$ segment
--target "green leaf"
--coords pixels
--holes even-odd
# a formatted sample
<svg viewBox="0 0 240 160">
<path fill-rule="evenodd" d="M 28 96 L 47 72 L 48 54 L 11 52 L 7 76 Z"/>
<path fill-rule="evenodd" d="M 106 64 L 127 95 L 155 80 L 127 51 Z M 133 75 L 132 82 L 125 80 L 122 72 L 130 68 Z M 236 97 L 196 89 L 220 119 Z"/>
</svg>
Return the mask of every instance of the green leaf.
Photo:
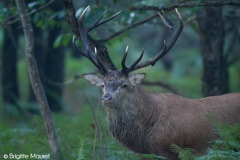
<svg viewBox="0 0 240 160">
<path fill-rule="evenodd" d="M 61 44 L 63 37 L 63 35 L 61 33 L 56 39 L 54 42 L 53 47 L 54 48 L 55 48 L 59 47 L 62 43 Z"/>
</svg>

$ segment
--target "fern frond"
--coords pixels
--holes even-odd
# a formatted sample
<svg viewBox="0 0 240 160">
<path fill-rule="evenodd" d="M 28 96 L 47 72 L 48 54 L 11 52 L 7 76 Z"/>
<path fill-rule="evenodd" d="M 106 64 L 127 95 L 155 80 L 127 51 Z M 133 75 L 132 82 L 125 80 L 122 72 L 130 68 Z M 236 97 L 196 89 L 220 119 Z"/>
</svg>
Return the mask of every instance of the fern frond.
<svg viewBox="0 0 240 160">
<path fill-rule="evenodd" d="M 178 158 L 181 160 L 194 160 L 193 149 L 189 148 L 182 148 L 177 145 L 174 144 L 172 145 L 171 146 L 172 151 L 178 154 Z"/>
<path fill-rule="evenodd" d="M 78 152 L 78 156 L 77 160 L 84 160 L 85 159 L 84 156 L 84 143 L 80 138 L 80 147 Z"/>
</svg>

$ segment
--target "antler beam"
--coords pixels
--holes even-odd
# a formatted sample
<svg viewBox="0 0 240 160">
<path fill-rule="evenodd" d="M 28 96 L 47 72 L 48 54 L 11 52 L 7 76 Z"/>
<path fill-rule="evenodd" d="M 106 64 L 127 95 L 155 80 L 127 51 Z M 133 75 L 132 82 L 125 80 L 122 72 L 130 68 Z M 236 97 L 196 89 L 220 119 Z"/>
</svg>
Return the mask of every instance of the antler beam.
<svg viewBox="0 0 240 160">
<path fill-rule="evenodd" d="M 86 13 L 90 6 L 89 6 L 84 9 L 79 18 L 78 21 L 80 36 L 82 44 L 85 48 L 86 52 L 83 51 L 77 48 L 76 43 L 76 39 L 75 35 L 72 42 L 75 49 L 82 55 L 90 60 L 100 71 L 103 74 L 107 73 L 107 70 L 103 63 L 100 60 L 98 56 L 97 49 L 90 44 L 89 38 L 90 38 L 88 34 L 93 30 L 103 24 L 111 20 L 117 16 L 120 12 L 117 13 L 103 20 L 104 14 L 105 16 L 106 10 L 91 26 L 87 27 L 84 27 L 84 25 L 83 20 Z M 93 48 L 95 48 L 95 52 L 94 50 Z"/>
<path fill-rule="evenodd" d="M 159 15 L 166 26 L 172 30 L 174 31 L 173 35 L 170 40 L 168 44 L 167 45 L 164 39 L 164 42 L 163 49 L 159 52 L 153 57 L 152 58 L 140 63 L 139 63 L 144 53 L 143 50 L 140 56 L 130 67 L 126 67 L 125 62 L 125 61 L 127 54 L 127 48 L 126 50 L 123 57 L 122 62 L 122 72 L 127 75 L 131 72 L 138 69 L 146 67 L 150 65 L 153 65 L 165 55 L 168 53 L 168 52 L 173 46 L 177 40 L 183 28 L 183 22 L 181 16 L 178 11 L 176 8 L 175 11 L 177 15 L 180 22 L 178 29 L 167 17 L 163 11 L 159 12 Z"/>
</svg>

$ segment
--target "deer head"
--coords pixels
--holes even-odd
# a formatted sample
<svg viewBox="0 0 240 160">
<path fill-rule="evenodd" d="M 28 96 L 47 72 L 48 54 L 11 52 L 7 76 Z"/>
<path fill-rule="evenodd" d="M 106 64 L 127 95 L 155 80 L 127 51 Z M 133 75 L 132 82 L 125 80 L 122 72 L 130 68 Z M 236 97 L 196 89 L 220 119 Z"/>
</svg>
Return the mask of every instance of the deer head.
<svg viewBox="0 0 240 160">
<path fill-rule="evenodd" d="M 102 102 L 105 106 L 112 106 L 112 104 L 120 103 L 124 97 L 130 95 L 126 93 L 132 93 L 136 87 L 142 82 L 145 77 L 145 74 L 141 73 L 130 76 L 129 73 L 138 69 L 146 67 L 150 65 L 154 66 L 153 65 L 166 54 L 172 47 L 175 43 L 179 36 L 183 28 L 183 24 L 182 19 L 176 8 L 175 10 L 179 20 L 180 24 L 178 28 L 167 18 L 163 11 L 161 11 L 158 13 L 165 25 L 173 31 L 173 35 L 167 45 L 164 40 L 163 49 L 157 53 L 154 57 L 143 62 L 140 62 L 144 53 L 144 49 L 137 60 L 130 66 L 126 66 L 125 61 L 127 56 L 128 50 L 128 46 L 126 49 L 121 62 L 122 68 L 121 70 L 107 70 L 103 63 L 102 63 L 98 57 L 97 49 L 90 44 L 89 40 L 90 36 L 87 34 L 95 28 L 117 16 L 121 12 L 119 12 L 112 16 L 104 20 L 102 20 L 104 16 L 105 12 L 94 24 L 87 28 L 84 27 L 83 23 L 83 19 L 85 14 L 89 7 L 89 5 L 82 13 L 79 18 L 80 36 L 82 43 L 85 47 L 86 53 L 76 47 L 76 37 L 73 38 L 73 45 L 79 52 L 81 54 L 87 58 L 98 68 L 102 75 L 100 76 L 93 74 L 84 74 L 83 77 L 87 80 L 93 85 L 97 86 L 101 86 L 103 91 Z"/>
<path fill-rule="evenodd" d="M 117 104 L 121 102 L 128 94 L 125 93 L 130 93 L 134 91 L 135 86 L 141 83 L 145 76 L 146 75 L 142 73 L 140 74 L 136 74 L 131 76 L 127 76 L 121 72 L 117 70 L 113 70 L 115 71 L 108 71 L 104 76 L 100 76 L 102 77 L 92 74 L 86 74 L 82 76 L 89 81 L 92 85 L 101 86 L 103 91 L 102 102 L 105 106 L 109 106 L 109 107 Z"/>
</svg>

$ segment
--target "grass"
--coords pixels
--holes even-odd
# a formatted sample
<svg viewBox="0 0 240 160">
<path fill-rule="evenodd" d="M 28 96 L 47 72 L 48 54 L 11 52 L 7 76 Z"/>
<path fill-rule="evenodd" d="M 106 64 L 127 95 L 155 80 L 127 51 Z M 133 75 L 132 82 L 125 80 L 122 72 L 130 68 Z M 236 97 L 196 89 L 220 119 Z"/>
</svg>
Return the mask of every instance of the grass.
<svg viewBox="0 0 240 160">
<path fill-rule="evenodd" d="M 61 149 L 61 152 L 63 159 L 73 159 L 80 160 L 84 159 L 89 160 L 89 159 L 94 160 L 105 159 L 110 160 L 131 159 L 137 159 L 137 156 L 133 153 L 127 150 L 118 144 L 112 137 L 108 132 L 106 122 L 102 120 L 104 113 L 98 110 L 96 114 L 98 125 L 92 118 L 92 112 L 89 106 L 84 106 L 81 114 L 78 115 L 54 114 L 53 117 Z M 4 154 L 22 154 L 29 155 L 34 153 L 44 155 L 49 153 L 49 148 L 47 140 L 45 134 L 45 129 L 42 121 L 39 116 L 34 116 L 24 120 L 18 121 L 11 120 L 11 122 L 2 119 L 0 123 L 0 157 L 3 157 Z"/>
<path fill-rule="evenodd" d="M 61 149 L 61 154 L 64 160 L 100 160 L 135 160 L 139 159 L 139 156 L 123 147 L 113 139 L 113 137 L 109 134 L 104 112 L 100 106 L 95 106 L 94 110 L 91 109 L 94 106 L 84 105 L 80 115 L 53 114 L 53 117 Z M 48 155 L 50 151 L 45 134 L 45 129 L 42 120 L 39 116 L 30 116 L 32 117 L 25 118 L 21 120 L 17 119 L 17 120 L 12 119 L 8 120 L 1 118 L 0 125 L 0 156 L 14 154 L 18 155 L 22 154 L 27 155 L 33 154 Z M 239 135 L 240 124 L 233 127 L 217 124 L 216 129 L 220 135 L 220 139 L 213 142 L 211 148 L 208 149 L 208 154 L 196 157 L 192 153 L 192 149 L 182 149 L 177 146 L 172 146 L 175 151 L 179 153 L 181 160 L 217 160 L 226 159 L 237 160 L 240 156 L 240 140 L 239 142 L 240 134 Z M 153 155 L 144 155 L 140 157 L 152 159 L 152 160 L 157 158 Z M 96 119 L 92 118 L 94 113 Z"/>
</svg>

